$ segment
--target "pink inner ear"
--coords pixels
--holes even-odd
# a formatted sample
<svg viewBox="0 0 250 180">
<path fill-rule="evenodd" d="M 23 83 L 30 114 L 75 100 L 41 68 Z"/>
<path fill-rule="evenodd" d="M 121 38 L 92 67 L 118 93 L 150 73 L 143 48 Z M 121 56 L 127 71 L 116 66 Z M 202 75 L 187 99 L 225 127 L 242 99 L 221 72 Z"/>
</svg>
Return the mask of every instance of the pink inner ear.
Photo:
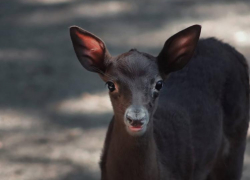
<svg viewBox="0 0 250 180">
<path fill-rule="evenodd" d="M 185 36 L 175 41 L 175 45 L 169 49 L 170 54 L 172 54 L 172 58 L 171 58 L 174 62 L 175 58 L 176 58 L 185 53 L 189 53 L 190 49 L 189 50 L 192 40 L 193 39 L 189 36 Z"/>
<path fill-rule="evenodd" d="M 190 43 L 190 38 L 188 37 L 184 37 L 180 39 L 178 43 L 178 46 L 183 46 L 188 45 L 189 41 Z"/>
<path fill-rule="evenodd" d="M 86 35 L 80 32 L 76 32 L 76 34 L 79 38 L 81 42 L 79 43 L 84 47 L 81 47 L 81 49 L 83 56 L 89 56 L 92 61 L 88 62 L 91 64 L 96 66 L 101 65 L 102 61 L 104 57 L 104 51 L 103 47 L 100 42 L 93 37 L 89 35 Z"/>
</svg>

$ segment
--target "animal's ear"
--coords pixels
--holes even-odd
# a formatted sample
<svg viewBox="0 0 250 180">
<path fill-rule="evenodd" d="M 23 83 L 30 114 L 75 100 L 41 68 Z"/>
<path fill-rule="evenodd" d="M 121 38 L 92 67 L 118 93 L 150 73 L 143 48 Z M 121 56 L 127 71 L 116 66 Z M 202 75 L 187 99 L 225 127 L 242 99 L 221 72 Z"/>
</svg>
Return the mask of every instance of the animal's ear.
<svg viewBox="0 0 250 180">
<path fill-rule="evenodd" d="M 171 37 L 166 41 L 162 50 L 158 56 L 157 59 L 160 72 L 164 75 L 167 75 L 168 73 L 182 69 L 189 61 L 191 59 L 196 47 L 197 43 L 198 42 L 201 30 L 201 26 L 199 25 L 194 25 L 192 26 L 187 28 L 179 32 Z"/>
<path fill-rule="evenodd" d="M 83 67 L 90 71 L 94 72 L 103 73 L 105 72 L 108 61 L 111 57 L 103 41 L 99 38 L 91 33 L 76 26 L 72 26 L 71 28 L 70 26 L 70 34 L 74 49 L 77 56 L 79 60 Z"/>
</svg>

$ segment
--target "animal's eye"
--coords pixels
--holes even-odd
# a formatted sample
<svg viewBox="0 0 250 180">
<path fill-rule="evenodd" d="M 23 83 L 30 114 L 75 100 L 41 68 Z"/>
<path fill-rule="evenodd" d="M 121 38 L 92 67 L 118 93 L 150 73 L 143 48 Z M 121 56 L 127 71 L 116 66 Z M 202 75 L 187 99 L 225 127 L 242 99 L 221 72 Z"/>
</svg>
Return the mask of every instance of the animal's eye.
<svg viewBox="0 0 250 180">
<path fill-rule="evenodd" d="M 107 85 L 109 90 L 111 91 L 109 92 L 113 92 L 115 90 L 115 86 L 113 82 L 108 81 L 106 84 Z"/>
<path fill-rule="evenodd" d="M 155 89 L 159 91 L 163 86 L 163 81 L 161 80 L 157 82 L 155 86 Z"/>
</svg>

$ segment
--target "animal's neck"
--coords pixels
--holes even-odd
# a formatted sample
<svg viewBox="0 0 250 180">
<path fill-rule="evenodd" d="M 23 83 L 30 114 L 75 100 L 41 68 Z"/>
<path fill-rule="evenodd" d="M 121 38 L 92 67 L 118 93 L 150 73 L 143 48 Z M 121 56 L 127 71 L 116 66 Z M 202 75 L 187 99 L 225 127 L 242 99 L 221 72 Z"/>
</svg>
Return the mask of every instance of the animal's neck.
<svg viewBox="0 0 250 180">
<path fill-rule="evenodd" d="M 108 180 L 118 180 L 116 179 L 125 180 L 144 180 L 148 179 L 153 180 L 159 180 L 159 170 L 157 158 L 156 152 L 157 154 L 156 146 L 153 133 L 153 129 L 152 125 L 148 127 L 147 132 L 143 135 L 139 137 L 134 137 L 130 135 L 126 131 L 125 126 L 122 119 L 118 117 L 115 117 L 114 125 L 112 134 L 112 138 L 110 143 L 109 152 L 107 158 L 107 172 Z"/>
</svg>

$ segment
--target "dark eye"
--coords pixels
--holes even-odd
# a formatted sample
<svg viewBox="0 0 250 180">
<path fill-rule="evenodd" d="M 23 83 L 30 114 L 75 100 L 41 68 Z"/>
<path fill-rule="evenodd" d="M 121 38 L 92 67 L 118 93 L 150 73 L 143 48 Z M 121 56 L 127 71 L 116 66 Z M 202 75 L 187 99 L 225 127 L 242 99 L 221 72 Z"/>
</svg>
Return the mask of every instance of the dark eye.
<svg viewBox="0 0 250 180">
<path fill-rule="evenodd" d="M 163 86 L 163 81 L 161 80 L 157 82 L 155 86 L 155 89 L 159 91 Z"/>
<path fill-rule="evenodd" d="M 107 85 L 109 90 L 111 91 L 109 92 L 113 92 L 115 90 L 115 86 L 114 83 L 109 81 L 109 82 L 106 83 L 106 85 Z"/>
</svg>

